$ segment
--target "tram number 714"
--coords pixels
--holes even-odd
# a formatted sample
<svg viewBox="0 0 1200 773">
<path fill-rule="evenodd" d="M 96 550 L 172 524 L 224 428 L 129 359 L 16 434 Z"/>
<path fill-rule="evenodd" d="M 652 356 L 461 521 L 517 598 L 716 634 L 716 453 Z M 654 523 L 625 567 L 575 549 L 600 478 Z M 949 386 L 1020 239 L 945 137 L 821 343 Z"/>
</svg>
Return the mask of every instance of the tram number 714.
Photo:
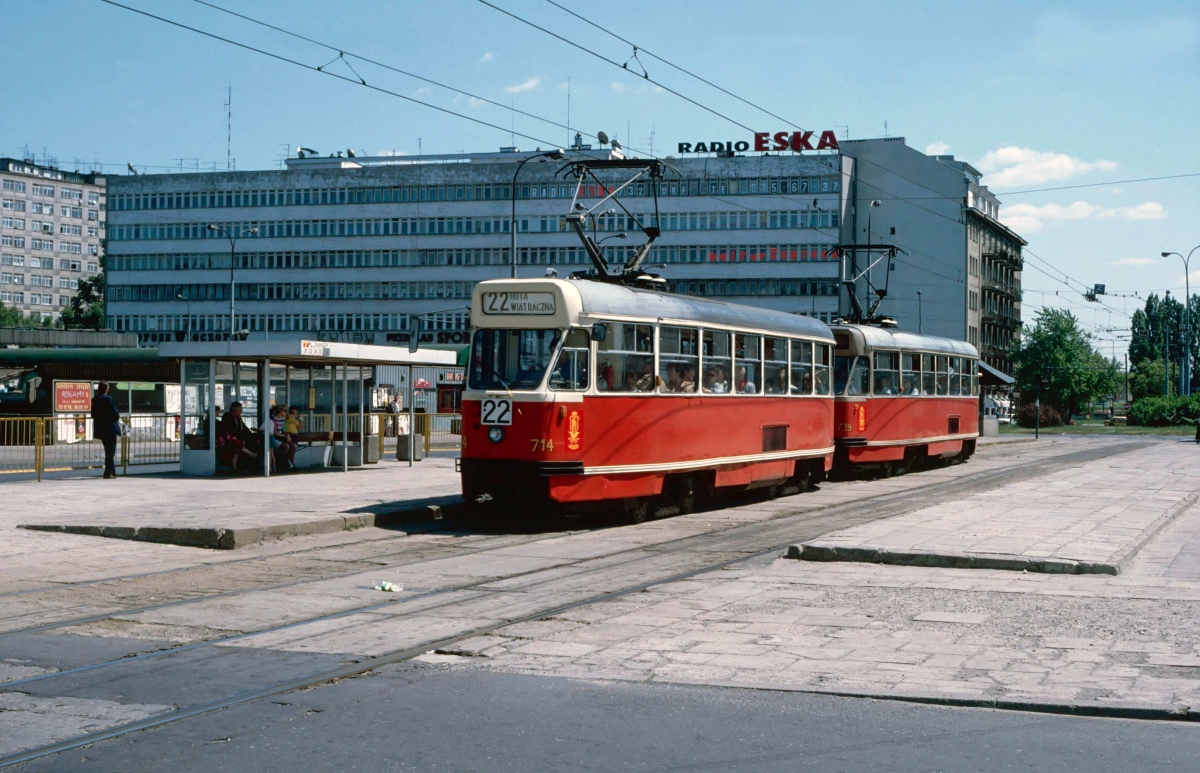
<svg viewBox="0 0 1200 773">
<path fill-rule="evenodd" d="M 512 425 L 512 402 L 508 399 L 502 399 L 487 398 L 481 402 L 481 424 L 486 425 Z"/>
</svg>

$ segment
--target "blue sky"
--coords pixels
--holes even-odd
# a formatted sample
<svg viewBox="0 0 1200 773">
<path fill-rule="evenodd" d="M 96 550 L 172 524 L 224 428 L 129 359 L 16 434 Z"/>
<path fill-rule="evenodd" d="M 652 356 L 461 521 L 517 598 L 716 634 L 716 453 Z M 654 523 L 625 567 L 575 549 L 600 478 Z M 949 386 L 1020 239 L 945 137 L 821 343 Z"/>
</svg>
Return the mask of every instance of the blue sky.
<svg viewBox="0 0 1200 773">
<path fill-rule="evenodd" d="M 979 167 L 995 192 L 1200 172 L 1200 7 L 1195 3 L 1001 3 L 629 2 L 587 3 L 560 1 L 588 18 L 802 126 L 867 137 L 902 134 L 914 148 L 947 150 Z M 5 4 L 5 110 L 0 113 L 0 154 L 49 153 L 66 169 L 80 160 L 189 169 L 195 162 L 226 167 L 225 94 L 233 88 L 233 154 L 239 169 L 277 168 L 286 147 L 408 153 L 488 150 L 511 143 L 507 133 L 207 39 L 93 0 Z M 529 112 L 566 122 L 569 78 L 572 125 L 617 136 L 627 146 L 667 151 L 677 142 L 708 138 L 743 138 L 745 131 L 642 80 L 471 0 L 342 2 L 217 0 L 217 4 Z M 1185 252 L 1200 242 L 1200 177 L 1005 196 L 1001 216 L 1030 241 L 1030 251 L 1081 281 L 1130 292 L 1182 287 L 1182 265 L 1156 257 L 1165 249 Z M 325 49 L 250 24 L 188 0 L 125 0 L 128 4 L 316 66 L 335 57 Z M 517 138 L 520 147 L 566 143 L 568 132 L 379 68 L 354 63 L 368 83 L 534 136 L 543 142 Z M 631 49 L 541 0 L 494 0 L 497 4 L 620 62 L 630 58 Z M 789 127 L 644 55 L 640 58 L 654 78 L 749 126 L 774 131 Z M 1027 314 L 1040 303 L 1071 306 L 1089 326 L 1119 326 L 1127 318 L 1086 302 L 1062 284 L 1032 269 L 1025 272 Z M 1131 312 L 1139 300 L 1113 296 L 1108 305 Z M 335 61 L 330 70 L 351 77 L 348 67 Z M 1200 250 L 1192 283 L 1200 286 Z"/>
</svg>

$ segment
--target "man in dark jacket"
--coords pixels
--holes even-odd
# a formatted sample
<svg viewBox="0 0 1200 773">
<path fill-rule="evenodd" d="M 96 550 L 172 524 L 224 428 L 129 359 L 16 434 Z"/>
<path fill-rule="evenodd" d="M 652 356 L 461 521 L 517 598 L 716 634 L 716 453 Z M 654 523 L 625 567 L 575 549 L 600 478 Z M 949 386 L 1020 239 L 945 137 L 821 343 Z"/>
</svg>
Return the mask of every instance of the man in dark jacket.
<svg viewBox="0 0 1200 773">
<path fill-rule="evenodd" d="M 98 385 L 92 401 L 91 410 L 94 436 L 102 442 L 105 456 L 105 461 L 103 478 L 108 479 L 116 478 L 114 459 L 117 439 L 120 433 L 120 417 L 119 412 L 112 397 L 108 395 L 109 386 L 107 382 L 102 381 Z"/>
</svg>

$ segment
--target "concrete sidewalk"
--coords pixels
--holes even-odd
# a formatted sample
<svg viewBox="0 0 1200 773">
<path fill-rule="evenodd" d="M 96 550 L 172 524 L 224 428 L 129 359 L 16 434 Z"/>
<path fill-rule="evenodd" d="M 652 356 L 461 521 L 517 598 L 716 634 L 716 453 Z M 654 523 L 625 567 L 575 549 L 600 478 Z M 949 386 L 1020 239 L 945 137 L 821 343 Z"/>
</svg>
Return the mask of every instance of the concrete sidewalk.
<svg viewBox="0 0 1200 773">
<path fill-rule="evenodd" d="M 810 561 L 841 561 L 1065 573 L 1119 574 L 1147 541 L 1200 498 L 1200 449 L 1191 444 L 1159 442 L 1147 449 L 1055 473 L 892 518 L 838 531 L 791 548 L 788 556 Z"/>
<path fill-rule="evenodd" d="M 6 506 L 0 514 L 0 529 L 22 528 L 209 548 L 233 549 L 271 539 L 382 525 L 413 511 L 427 516 L 427 505 L 444 506 L 458 499 L 460 486 L 453 459 L 430 458 L 410 468 L 404 463 L 389 461 L 350 470 L 288 473 L 265 479 L 259 476 L 191 478 L 175 474 L 119 477 L 115 480 L 80 478 L 49 482 L 17 482 L 5 485 Z"/>
</svg>

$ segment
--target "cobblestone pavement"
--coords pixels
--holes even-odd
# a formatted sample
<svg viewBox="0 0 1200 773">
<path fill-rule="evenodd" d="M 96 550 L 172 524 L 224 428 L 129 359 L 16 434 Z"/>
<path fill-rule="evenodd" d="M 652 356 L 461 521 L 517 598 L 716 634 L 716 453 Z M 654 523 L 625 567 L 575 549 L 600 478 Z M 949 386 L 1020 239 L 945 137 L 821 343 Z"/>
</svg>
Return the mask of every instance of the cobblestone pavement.
<svg viewBox="0 0 1200 773">
<path fill-rule="evenodd" d="M 777 559 L 764 565 L 732 567 L 462 642 L 427 659 L 513 671 L 588 678 L 730 685 L 949 701 L 1018 703 L 1036 707 L 1080 707 L 1084 710 L 1144 707 L 1200 716 L 1200 507 L 1192 506 L 1156 536 L 1121 576 L 1051 574 L 852 563 L 822 563 Z M 1132 499 L 1125 487 L 1096 484 L 1104 479 L 1137 488 L 1135 470 L 1162 470 L 1140 499 L 1166 513 L 1188 489 L 1171 483 L 1174 498 L 1157 494 L 1169 487 L 1162 480 L 1196 479 L 1173 447 L 1159 446 L 1090 465 L 1077 473 L 1075 489 L 1062 482 L 1043 487 L 1065 511 L 1081 512 Z M 1020 482 L 990 493 L 997 520 L 1025 506 L 1016 496 L 1046 496 Z M 920 513 L 891 520 L 920 521 Z"/>
<path fill-rule="evenodd" d="M 1151 536 L 1195 502 L 1200 491 L 1200 448 L 1190 443 L 1159 442 L 1146 452 L 1122 455 L 1103 462 L 1057 472 L 1005 487 L 1002 492 L 985 492 L 911 513 L 840 530 L 803 544 L 802 557 L 812 560 L 862 560 L 889 563 L 925 563 L 934 557 L 971 560 L 965 565 L 982 565 L 988 568 L 1032 568 L 1058 572 L 1095 571 L 1117 574 Z"/>
</svg>

